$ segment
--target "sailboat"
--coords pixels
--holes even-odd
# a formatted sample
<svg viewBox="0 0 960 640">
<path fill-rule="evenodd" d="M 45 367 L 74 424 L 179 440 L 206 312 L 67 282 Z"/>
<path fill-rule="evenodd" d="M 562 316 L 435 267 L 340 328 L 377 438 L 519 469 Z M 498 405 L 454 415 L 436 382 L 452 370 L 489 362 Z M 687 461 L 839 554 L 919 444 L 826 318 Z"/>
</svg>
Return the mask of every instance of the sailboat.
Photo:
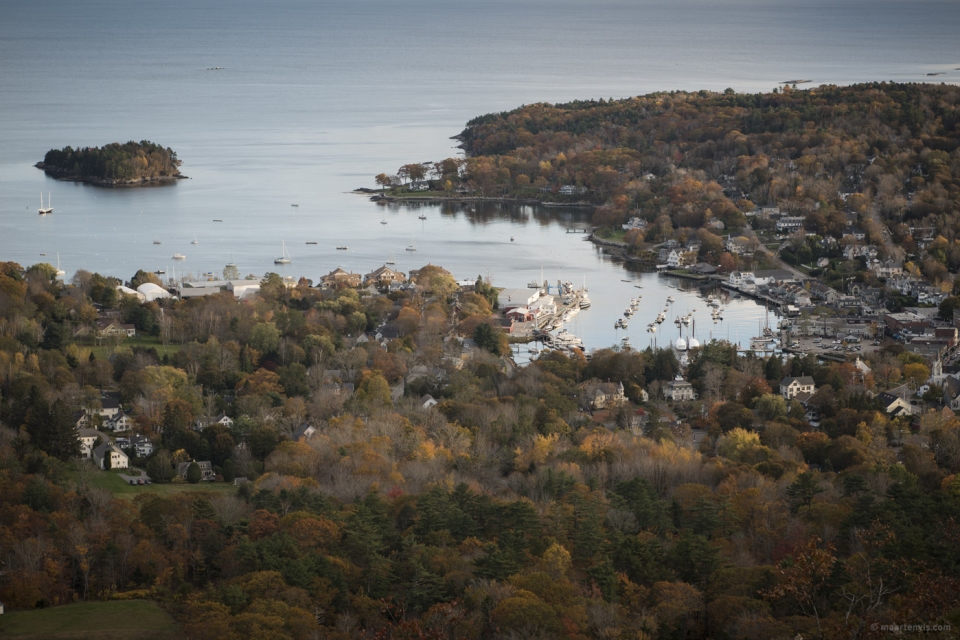
<svg viewBox="0 0 960 640">
<path fill-rule="evenodd" d="M 200 244 L 199 243 L 197 239 L 196 234 L 195 237 L 191 244 L 196 245 Z"/>
<path fill-rule="evenodd" d="M 391 252 L 391 256 L 389 260 L 386 261 L 386 264 L 390 265 L 394 265 L 395 263 L 395 256 L 393 252 Z"/>
<path fill-rule="evenodd" d="M 417 251 L 417 247 L 416 247 L 415 243 L 412 242 L 411 245 L 406 247 L 406 251 L 410 251 L 413 252 Z"/>
<path fill-rule="evenodd" d="M 60 266 L 60 260 L 59 253 L 57 253 L 57 263 L 56 278 L 61 279 L 65 276 L 65 271 L 62 270 Z"/>
<path fill-rule="evenodd" d="M 285 242 L 282 241 L 282 255 L 274 260 L 274 264 L 288 264 L 292 261 L 285 247 Z"/>
<path fill-rule="evenodd" d="M 40 203 L 40 207 L 37 212 L 41 215 L 49 214 L 53 212 L 51 197 L 48 191 L 48 198 L 47 207 L 44 207 L 43 204 L 42 191 L 41 193 Z"/>
</svg>

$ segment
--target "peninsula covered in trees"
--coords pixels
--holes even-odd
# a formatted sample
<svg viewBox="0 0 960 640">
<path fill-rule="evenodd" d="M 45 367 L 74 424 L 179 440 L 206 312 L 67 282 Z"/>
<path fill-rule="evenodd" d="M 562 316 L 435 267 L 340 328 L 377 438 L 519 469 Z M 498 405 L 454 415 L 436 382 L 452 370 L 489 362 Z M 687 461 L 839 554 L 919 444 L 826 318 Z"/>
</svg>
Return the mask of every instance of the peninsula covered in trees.
<svg viewBox="0 0 960 640">
<path fill-rule="evenodd" d="M 474 118 L 458 136 L 467 157 L 401 166 L 396 175 L 380 174 L 375 180 L 388 194 L 513 198 L 598 204 L 596 224 L 616 227 L 636 214 L 658 227 L 699 228 L 715 219 L 735 228 L 744 225 L 744 215 L 759 205 L 776 204 L 791 215 L 812 212 L 806 226 L 821 233 L 847 197 L 854 211 L 897 224 L 906 221 L 960 229 L 957 149 L 960 145 L 960 88 L 949 85 L 873 83 L 843 87 L 822 86 L 805 90 L 785 88 L 768 93 L 663 92 L 617 100 L 588 100 L 559 104 L 540 103 Z"/>
<path fill-rule="evenodd" d="M 36 167 L 59 179 L 79 181 L 102 186 L 124 186 L 184 178 L 179 169 L 181 162 L 172 149 L 145 140 L 140 142 L 112 143 L 99 147 L 51 149 Z"/>
</svg>

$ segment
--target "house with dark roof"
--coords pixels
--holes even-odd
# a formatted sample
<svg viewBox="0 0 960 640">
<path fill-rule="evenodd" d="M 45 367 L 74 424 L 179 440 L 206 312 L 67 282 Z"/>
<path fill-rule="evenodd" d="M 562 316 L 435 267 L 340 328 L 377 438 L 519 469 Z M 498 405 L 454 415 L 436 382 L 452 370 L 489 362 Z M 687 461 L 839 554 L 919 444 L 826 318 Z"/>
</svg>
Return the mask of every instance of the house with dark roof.
<svg viewBox="0 0 960 640">
<path fill-rule="evenodd" d="M 109 459 L 109 469 L 124 469 L 129 467 L 129 457 L 118 447 L 114 443 L 107 441 L 94 448 L 92 452 L 92 460 L 102 469 L 107 469 L 106 460 Z"/>
<path fill-rule="evenodd" d="M 626 401 L 623 384 L 620 381 L 618 384 L 608 383 L 602 383 L 596 388 L 592 402 L 593 409 L 601 409 L 620 406 Z"/>
<path fill-rule="evenodd" d="M 901 415 L 912 415 L 912 406 L 902 398 L 891 393 L 883 392 L 877 397 L 883 411 L 895 417 Z"/>
<path fill-rule="evenodd" d="M 815 382 L 811 376 L 802 376 L 798 377 L 785 377 L 780 383 L 780 393 L 785 400 L 791 400 L 801 393 L 806 393 L 813 394 L 815 391 Z"/>
<path fill-rule="evenodd" d="M 214 480 L 216 475 L 213 469 L 212 461 L 191 461 L 189 462 L 182 462 L 178 464 L 177 471 L 177 475 L 185 481 L 189 467 L 194 462 L 200 467 L 201 475 L 201 480 L 210 481 Z"/>
<path fill-rule="evenodd" d="M 293 440 L 297 442 L 304 442 L 309 440 L 317 431 L 317 429 L 309 423 L 304 422 L 296 429 L 293 435 Z"/>
<path fill-rule="evenodd" d="M 103 424 L 104 429 L 114 432 L 120 432 L 130 430 L 134 425 L 133 420 L 121 410 L 111 417 L 104 419 Z"/>
<path fill-rule="evenodd" d="M 404 273 L 391 269 L 385 265 L 378 268 L 364 276 L 364 285 L 387 286 L 394 282 L 404 282 L 406 278 Z"/>
<path fill-rule="evenodd" d="M 675 401 L 686 401 L 695 400 L 697 395 L 691 383 L 678 376 L 677 378 L 669 382 L 664 389 L 664 394 L 666 398 Z"/>
</svg>

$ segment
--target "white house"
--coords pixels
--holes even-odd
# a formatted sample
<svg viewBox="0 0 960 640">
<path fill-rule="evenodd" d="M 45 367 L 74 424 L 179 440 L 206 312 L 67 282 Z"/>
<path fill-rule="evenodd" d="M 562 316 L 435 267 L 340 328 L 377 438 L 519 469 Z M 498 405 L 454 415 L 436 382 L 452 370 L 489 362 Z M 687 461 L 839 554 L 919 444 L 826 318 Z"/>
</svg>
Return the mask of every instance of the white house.
<svg viewBox="0 0 960 640">
<path fill-rule="evenodd" d="M 802 228 L 806 217 L 800 216 L 783 216 L 776 222 L 776 230 L 780 233 L 785 233 L 794 231 Z"/>
<path fill-rule="evenodd" d="M 134 425 L 134 421 L 121 410 L 111 417 L 105 419 L 103 423 L 103 427 L 108 430 L 114 432 L 120 432 L 130 430 Z"/>
<path fill-rule="evenodd" d="M 153 452 L 154 448 L 152 440 L 142 435 L 132 435 L 134 436 L 116 438 L 115 444 L 122 449 L 133 449 L 135 453 L 136 457 L 144 458 L 150 456 Z"/>
<path fill-rule="evenodd" d="M 753 272 L 732 271 L 729 275 L 728 282 L 732 287 L 740 288 L 744 286 L 747 281 L 755 281 L 755 276 Z"/>
<path fill-rule="evenodd" d="M 420 406 L 424 409 L 428 409 L 438 404 L 438 401 L 429 394 L 426 394 L 420 398 L 419 402 Z"/>
<path fill-rule="evenodd" d="M 80 428 L 78 431 L 78 436 L 80 444 L 81 457 L 85 459 L 91 458 L 93 450 L 96 446 L 96 442 L 101 438 L 100 432 L 95 429 L 85 428 Z"/>
<path fill-rule="evenodd" d="M 104 442 L 93 450 L 92 455 L 93 461 L 102 469 L 108 468 L 105 464 L 105 459 L 109 458 L 109 469 L 125 469 L 129 467 L 129 458 L 125 453 L 112 442 Z"/>
<path fill-rule="evenodd" d="M 802 376 L 798 377 L 785 377 L 780 383 L 780 392 L 783 398 L 787 400 L 791 400 L 799 394 L 804 393 L 814 394 L 815 390 L 815 384 L 813 378 L 809 376 Z"/>
</svg>

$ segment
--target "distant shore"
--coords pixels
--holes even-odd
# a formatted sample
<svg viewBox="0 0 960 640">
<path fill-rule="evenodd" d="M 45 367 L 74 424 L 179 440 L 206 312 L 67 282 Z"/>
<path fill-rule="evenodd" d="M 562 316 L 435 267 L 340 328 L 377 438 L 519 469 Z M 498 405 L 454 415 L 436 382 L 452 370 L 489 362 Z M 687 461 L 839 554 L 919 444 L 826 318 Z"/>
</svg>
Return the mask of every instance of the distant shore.
<svg viewBox="0 0 960 640">
<path fill-rule="evenodd" d="M 577 208 L 596 207 L 596 203 L 584 202 L 574 202 L 570 203 L 556 202 L 547 202 L 534 198 L 501 197 L 489 196 L 457 196 L 435 195 L 415 195 L 393 196 L 384 195 L 379 191 L 367 188 L 357 188 L 352 193 L 364 195 L 374 194 L 370 197 L 371 202 L 390 203 L 412 202 L 425 203 L 434 202 L 438 203 L 447 202 L 495 202 L 532 205 L 539 205 L 547 207 L 573 207 Z"/>
<path fill-rule="evenodd" d="M 139 178 L 127 180 L 111 180 L 94 176 L 84 176 L 57 167 L 49 166 L 42 161 L 35 164 L 36 168 L 43 170 L 46 174 L 58 180 L 65 181 L 80 182 L 97 186 L 110 188 L 123 187 L 152 186 L 161 185 L 165 183 L 171 183 L 181 179 L 189 179 L 184 175 L 166 176 L 150 178 Z"/>
</svg>

